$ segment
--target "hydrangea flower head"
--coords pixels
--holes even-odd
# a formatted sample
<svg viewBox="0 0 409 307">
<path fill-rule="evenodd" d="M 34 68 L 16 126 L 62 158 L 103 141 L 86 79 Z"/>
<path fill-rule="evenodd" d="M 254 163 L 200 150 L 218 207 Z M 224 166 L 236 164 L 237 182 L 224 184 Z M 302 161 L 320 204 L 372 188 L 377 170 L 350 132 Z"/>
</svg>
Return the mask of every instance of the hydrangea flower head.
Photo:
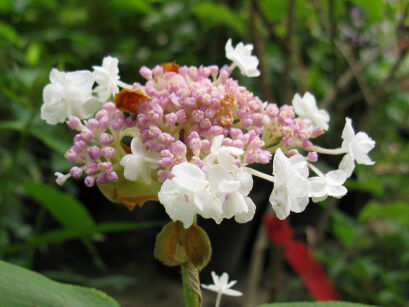
<svg viewBox="0 0 409 307">
<path fill-rule="evenodd" d="M 295 95 L 292 106 L 264 102 L 231 77 L 232 68 L 238 67 L 245 76 L 259 76 L 257 57 L 251 54 L 253 46 L 240 43 L 234 47 L 229 39 L 226 44 L 226 56 L 233 61 L 232 66 L 180 66 L 175 63 L 166 63 L 150 68 L 143 66 L 139 72 L 146 82 L 129 85 L 119 79 L 118 59 L 109 56 L 104 58 L 102 66 L 94 66 L 94 71 L 61 72 L 53 68 L 50 74 L 51 83 L 44 88 L 44 102 L 41 115 L 50 125 L 67 120 L 67 124 L 75 133 L 72 146 L 64 156 L 74 165 L 67 174 L 56 172 L 57 183 L 62 184 L 69 178 L 83 179 L 85 185 L 89 187 L 96 185 L 106 197 L 131 209 L 149 200 L 158 199 L 171 219 L 182 222 L 185 228 L 189 228 L 199 216 L 220 223 L 225 219 L 233 218 L 240 223 L 249 222 L 254 216 L 257 207 L 249 196 L 253 185 L 253 175 L 275 183 L 269 200 L 279 219 L 284 219 L 292 212 L 303 212 L 311 197 L 317 201 L 328 196 L 341 197 L 346 193 L 344 182 L 356 163 L 374 164 L 367 154 L 376 144 L 365 132 L 355 133 L 348 118 L 342 136 L 342 147 L 335 149 L 326 149 L 313 144 L 314 139 L 327 130 L 329 118 L 327 111 L 318 110 L 314 96 L 308 92 L 303 96 Z M 344 154 L 338 170 L 330 171 L 325 175 L 314 165 L 319 159 L 319 154 Z M 255 170 L 254 164 L 268 164 L 272 162 L 272 175 Z M 316 177 L 309 178 L 309 169 L 316 173 Z"/>
</svg>

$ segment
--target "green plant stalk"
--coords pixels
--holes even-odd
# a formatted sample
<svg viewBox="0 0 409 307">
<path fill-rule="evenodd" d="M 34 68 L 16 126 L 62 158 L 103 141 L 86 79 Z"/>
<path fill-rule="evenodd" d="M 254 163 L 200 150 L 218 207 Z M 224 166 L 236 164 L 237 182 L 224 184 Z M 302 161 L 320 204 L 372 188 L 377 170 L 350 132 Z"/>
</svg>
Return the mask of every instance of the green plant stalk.
<svg viewBox="0 0 409 307">
<path fill-rule="evenodd" d="M 186 267 L 187 264 L 182 264 L 181 267 L 182 276 L 183 288 L 185 304 L 186 307 L 200 307 L 201 305 L 201 300 L 199 296 L 193 290 L 189 288 L 188 283 L 188 279 Z"/>
</svg>

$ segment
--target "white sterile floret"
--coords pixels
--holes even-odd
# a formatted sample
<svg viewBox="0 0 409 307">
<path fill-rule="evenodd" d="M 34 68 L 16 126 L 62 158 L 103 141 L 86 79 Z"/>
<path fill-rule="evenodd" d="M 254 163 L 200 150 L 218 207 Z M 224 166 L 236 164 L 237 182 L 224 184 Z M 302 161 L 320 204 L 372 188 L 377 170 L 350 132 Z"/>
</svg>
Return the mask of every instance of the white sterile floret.
<svg viewBox="0 0 409 307">
<path fill-rule="evenodd" d="M 43 91 L 43 100 L 44 102 L 41 108 L 41 118 L 49 124 L 53 125 L 64 122 L 68 118 L 71 116 L 76 116 L 82 119 L 86 119 L 92 116 L 97 111 L 99 104 L 96 98 L 92 96 L 92 88 L 94 81 L 92 74 L 90 71 L 83 70 L 71 72 L 64 72 L 53 68 L 51 71 L 49 76 L 51 83 L 46 85 Z"/>
<path fill-rule="evenodd" d="M 222 212 L 218 215 L 213 214 L 217 212 L 209 212 L 207 217 L 204 212 L 200 214 L 206 218 L 213 218 L 218 224 L 225 218 L 229 219 L 235 216 L 235 220 L 240 223 L 244 223 L 249 221 L 254 217 L 255 209 L 255 205 L 251 199 L 247 196 L 252 188 L 253 182 L 251 174 L 245 169 L 235 167 L 235 172 L 230 172 L 220 164 L 208 164 L 203 167 L 203 170 L 209 183 L 209 190 L 213 198 L 219 199 L 222 204 Z M 202 208 L 206 208 L 206 204 L 203 204 Z"/>
<path fill-rule="evenodd" d="M 359 164 L 372 165 L 375 163 L 368 155 L 369 151 L 371 151 L 375 146 L 375 141 L 368 136 L 365 132 L 358 132 L 356 135 L 352 126 L 352 122 L 350 118 L 346 118 L 346 123 L 342 133 L 342 137 L 343 141 L 341 148 L 347 153 L 340 162 L 339 169 L 345 172 L 349 178 L 351 175 L 355 166 L 355 161 Z"/>
<path fill-rule="evenodd" d="M 221 215 L 221 202 L 211 194 L 208 190 L 209 183 L 206 179 L 205 173 L 197 166 L 188 162 L 184 162 L 173 167 L 171 172 L 174 177 L 165 181 L 162 185 L 158 195 L 159 200 L 164 206 L 167 213 L 172 220 L 180 220 L 183 224 L 184 228 L 188 228 L 192 225 L 195 215 L 199 213 L 209 217 Z"/>
<path fill-rule="evenodd" d="M 235 169 L 234 162 L 235 164 L 235 157 L 241 156 L 244 152 L 243 150 L 235 147 L 229 146 L 222 146 L 222 142 L 224 138 L 223 134 L 213 138 L 210 153 L 205 159 L 204 161 L 208 163 L 213 163 L 217 162 L 228 170 L 233 172 Z"/>
<path fill-rule="evenodd" d="M 311 185 L 311 189 L 309 195 L 315 203 L 324 200 L 329 196 L 337 198 L 341 198 L 343 196 L 347 193 L 347 189 L 343 185 L 347 178 L 347 174 L 340 170 L 335 170 L 329 172 L 323 176 L 313 177 L 309 178 L 310 183 Z"/>
<path fill-rule="evenodd" d="M 243 294 L 239 291 L 231 289 L 236 283 L 237 281 L 233 280 L 233 281 L 228 282 L 229 277 L 227 273 L 224 272 L 220 277 L 216 275 L 214 271 L 211 272 L 211 273 L 213 281 L 213 284 L 208 285 L 202 284 L 201 286 L 205 289 L 218 293 L 220 295 L 241 296 Z"/>
<path fill-rule="evenodd" d="M 235 48 L 233 48 L 231 39 L 229 39 L 225 46 L 226 57 L 233 62 L 233 67 L 238 66 L 242 74 L 248 77 L 256 77 L 260 75 L 260 71 L 257 68 L 259 62 L 256 56 L 252 55 L 253 45 L 249 44 L 245 45 L 241 42 L 237 44 Z"/>
<path fill-rule="evenodd" d="M 124 168 L 124 177 L 129 180 L 134 181 L 141 177 L 143 178 L 146 184 L 150 184 L 152 180 L 151 175 L 152 169 L 158 168 L 159 154 L 154 152 L 147 152 L 145 147 L 140 137 L 141 136 L 135 136 L 131 142 L 131 148 L 132 154 L 127 154 L 121 159 L 120 163 Z"/>
<path fill-rule="evenodd" d="M 322 109 L 318 109 L 315 97 L 309 92 L 306 92 L 302 98 L 299 94 L 295 94 L 294 99 L 293 97 L 292 103 L 295 112 L 300 118 L 304 118 L 309 119 L 313 122 L 314 125 L 319 127 L 323 130 L 328 130 L 328 123 L 330 119 L 329 115 L 326 111 Z"/>
<path fill-rule="evenodd" d="M 119 78 L 118 59 L 115 57 L 107 56 L 103 60 L 102 66 L 93 66 L 94 70 L 93 74 L 96 82 L 99 83 L 95 90 L 98 94 L 99 99 L 104 102 L 108 100 L 112 96 L 119 92 L 118 84 Z"/>
<path fill-rule="evenodd" d="M 304 158 L 298 154 L 288 158 L 284 155 L 280 148 L 276 150 L 274 157 L 273 164 L 274 184 L 274 188 L 270 197 L 270 202 L 276 214 L 279 219 L 284 219 L 289 215 L 291 211 L 298 213 L 304 211 L 309 201 L 310 183 L 308 180 L 308 175 L 309 173 L 307 163 Z"/>
</svg>

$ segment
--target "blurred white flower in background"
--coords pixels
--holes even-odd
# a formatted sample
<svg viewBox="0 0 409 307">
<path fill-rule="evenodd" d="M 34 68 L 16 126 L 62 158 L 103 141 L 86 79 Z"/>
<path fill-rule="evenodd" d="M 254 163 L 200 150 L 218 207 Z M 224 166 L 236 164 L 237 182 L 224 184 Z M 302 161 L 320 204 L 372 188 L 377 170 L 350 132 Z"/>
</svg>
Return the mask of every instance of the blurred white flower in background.
<svg viewBox="0 0 409 307">
<path fill-rule="evenodd" d="M 203 288 L 217 293 L 217 297 L 215 307 L 220 307 L 221 295 L 238 296 L 242 296 L 242 292 L 232 289 L 230 288 L 235 285 L 237 281 L 233 280 L 233 281 L 228 282 L 229 277 L 227 273 L 225 272 L 220 276 L 216 275 L 214 271 L 211 272 L 211 273 L 213 281 L 213 284 L 207 285 L 203 284 L 201 285 Z"/>
</svg>

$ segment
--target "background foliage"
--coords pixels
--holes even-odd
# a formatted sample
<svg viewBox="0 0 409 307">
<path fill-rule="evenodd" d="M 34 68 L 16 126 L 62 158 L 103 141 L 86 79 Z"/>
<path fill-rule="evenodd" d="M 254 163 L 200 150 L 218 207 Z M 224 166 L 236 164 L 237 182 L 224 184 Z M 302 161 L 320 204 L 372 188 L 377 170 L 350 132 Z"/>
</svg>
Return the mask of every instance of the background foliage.
<svg viewBox="0 0 409 307">
<path fill-rule="evenodd" d="M 140 66 L 172 61 L 185 65 L 224 64 L 224 42 L 230 37 L 235 41 L 252 42 L 261 63 L 262 77 L 257 79 L 245 79 L 236 74 L 241 83 L 265 99 L 281 104 L 290 102 L 294 93 L 308 90 L 315 94 L 320 105 L 328 109 L 331 115 L 331 131 L 321 143 L 334 148 L 340 144 L 339 136 L 346 116 L 352 117 L 357 130 L 365 130 L 376 140 L 377 146 L 372 155 L 376 163 L 375 167 L 359 167 L 354 178 L 347 183 L 351 193 L 341 201 L 331 200 L 321 205 L 310 204 L 305 213 L 291 217 L 299 237 L 306 240 L 324 267 L 343 300 L 390 306 L 407 306 L 409 302 L 409 167 L 409 61 L 406 57 L 409 45 L 409 22 L 407 1 L 391 0 L 297 0 L 217 1 L 111 0 L 107 1 L 87 0 L 2 0 L 0 4 L 0 187 L 0 254 L 3 259 L 48 273 L 55 278 L 91 285 L 128 287 L 136 281 L 123 273 L 126 266 L 152 256 L 152 239 L 160 222 L 149 222 L 167 219 L 159 206 L 146 206 L 132 214 L 103 200 L 96 189 L 89 190 L 71 179 L 63 188 L 56 186 L 53 175 L 55 171 L 67 172 L 71 164 L 62 158 L 73 137 L 72 132 L 62 126 L 47 126 L 39 117 L 43 87 L 48 81 L 48 73 L 53 66 L 63 70 L 90 69 L 92 65 L 99 65 L 104 55 L 110 54 L 119 58 L 122 79 L 127 82 L 142 81 L 137 72 Z M 287 301 L 311 299 L 296 275 L 286 267 L 278 250 L 270 247 L 262 287 L 270 301 Z M 248 267 L 258 225 L 256 220 L 248 232 L 238 263 Z M 322 162 L 322 167 L 335 167 L 339 161 L 329 159 Z M 215 254 L 229 253 L 215 247 Z M 267 204 L 259 205 L 259 215 Z M 253 195 L 264 200 L 266 195 Z M 127 231 L 117 235 L 108 233 Z"/>
</svg>

